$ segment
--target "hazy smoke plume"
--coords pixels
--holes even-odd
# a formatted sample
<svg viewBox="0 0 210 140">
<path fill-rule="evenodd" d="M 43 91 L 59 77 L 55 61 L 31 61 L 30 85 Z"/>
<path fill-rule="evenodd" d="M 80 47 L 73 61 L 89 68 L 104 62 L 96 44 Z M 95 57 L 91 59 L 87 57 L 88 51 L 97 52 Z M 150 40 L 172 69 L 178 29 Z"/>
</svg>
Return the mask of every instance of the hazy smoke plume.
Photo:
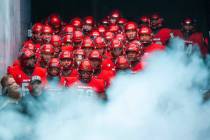
<svg viewBox="0 0 210 140">
<path fill-rule="evenodd" d="M 148 61 L 145 70 L 135 75 L 122 73 L 118 75 L 113 82 L 109 90 L 107 91 L 109 100 L 107 103 L 99 101 L 94 97 L 89 96 L 85 96 L 85 92 L 77 94 L 78 91 L 71 89 L 65 91 L 53 93 L 46 93 L 45 98 L 38 102 L 30 99 L 28 107 L 32 115 L 27 117 L 13 110 L 4 110 L 0 112 L 0 139 L 5 140 L 21 139 L 34 140 L 67 140 L 71 139 L 76 140 L 210 140 L 210 107 L 209 103 L 202 103 L 202 96 L 204 91 L 208 86 L 208 66 L 201 58 L 198 51 L 189 56 L 184 53 L 184 41 L 177 39 L 173 39 L 166 52 L 156 52 Z"/>
</svg>

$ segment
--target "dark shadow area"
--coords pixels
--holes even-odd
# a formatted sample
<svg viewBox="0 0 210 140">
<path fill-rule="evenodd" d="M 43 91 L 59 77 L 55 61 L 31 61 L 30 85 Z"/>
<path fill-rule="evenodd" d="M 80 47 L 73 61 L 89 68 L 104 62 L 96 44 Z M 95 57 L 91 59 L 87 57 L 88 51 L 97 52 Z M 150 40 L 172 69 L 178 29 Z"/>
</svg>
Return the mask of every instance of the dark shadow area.
<svg viewBox="0 0 210 140">
<path fill-rule="evenodd" d="M 175 1 L 167 0 L 113 0 L 90 0 L 86 1 L 82 0 L 44 0 L 46 1 L 40 0 L 32 0 L 32 21 L 38 21 L 44 18 L 50 14 L 55 12 L 60 13 L 65 20 L 68 21 L 73 17 L 78 16 L 82 17 L 90 15 L 93 15 L 96 19 L 100 19 L 108 14 L 111 10 L 115 9 L 119 9 L 126 18 L 131 19 L 136 19 L 142 15 L 149 14 L 156 12 L 160 13 L 165 19 L 165 23 L 167 27 L 175 28 L 179 27 L 179 23 L 184 17 L 189 16 L 196 18 L 198 22 L 198 26 L 200 30 L 204 31 L 207 27 L 207 23 L 208 11 L 207 13 L 208 6 L 206 5 L 207 1 L 201 0 L 173 0 Z"/>
</svg>

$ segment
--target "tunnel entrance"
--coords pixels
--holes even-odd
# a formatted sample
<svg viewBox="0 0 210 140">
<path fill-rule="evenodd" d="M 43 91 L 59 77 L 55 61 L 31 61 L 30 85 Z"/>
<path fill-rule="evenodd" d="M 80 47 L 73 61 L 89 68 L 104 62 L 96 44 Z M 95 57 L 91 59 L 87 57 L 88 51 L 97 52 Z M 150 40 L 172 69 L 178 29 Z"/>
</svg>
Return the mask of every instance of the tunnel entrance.
<svg viewBox="0 0 210 140">
<path fill-rule="evenodd" d="M 180 0 L 173 1 L 165 0 L 149 0 L 145 1 L 133 0 L 117 0 L 113 1 L 107 0 L 90 0 L 86 1 L 82 0 L 44 0 L 46 1 L 40 0 L 35 0 L 37 1 L 32 1 L 31 6 L 32 11 L 31 13 L 33 22 L 38 21 L 43 19 L 52 13 L 56 12 L 60 14 L 67 22 L 73 17 L 77 16 L 84 17 L 89 15 L 93 15 L 98 20 L 106 16 L 111 10 L 115 9 L 119 9 L 125 17 L 129 19 L 133 19 L 137 20 L 141 16 L 150 14 L 156 12 L 160 13 L 165 19 L 165 23 L 167 27 L 174 28 L 178 28 L 181 20 L 185 17 L 189 16 L 193 17 L 197 19 L 199 24 L 200 30 L 206 31 L 207 25 L 207 12 L 206 1 L 202 0 L 201 1 L 195 0 L 184 0 L 186 1 Z"/>
</svg>

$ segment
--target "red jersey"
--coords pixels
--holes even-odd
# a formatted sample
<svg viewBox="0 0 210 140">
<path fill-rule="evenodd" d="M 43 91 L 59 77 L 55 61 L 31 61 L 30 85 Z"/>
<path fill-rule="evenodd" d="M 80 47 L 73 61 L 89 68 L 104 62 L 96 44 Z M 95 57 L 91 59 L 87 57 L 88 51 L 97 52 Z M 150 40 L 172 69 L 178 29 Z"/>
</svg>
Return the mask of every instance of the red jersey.
<svg viewBox="0 0 210 140">
<path fill-rule="evenodd" d="M 33 76 L 37 76 L 41 77 L 43 85 L 44 84 L 45 84 L 47 80 L 46 81 L 47 75 L 47 74 L 46 70 L 40 67 L 35 67 L 35 68 L 31 76 L 27 75 L 18 64 L 17 66 L 11 67 L 8 69 L 8 74 L 12 75 L 19 86 L 20 85 L 22 87 L 22 91 L 24 92 L 28 92 L 29 91 L 28 87 L 31 80 L 32 75 Z"/>
<path fill-rule="evenodd" d="M 170 40 L 171 36 L 171 31 L 172 33 L 171 29 L 165 28 L 160 29 L 155 35 L 154 34 L 153 41 L 158 44 L 166 45 L 169 40 Z"/>
<path fill-rule="evenodd" d="M 208 52 L 207 44 L 205 43 L 207 43 L 204 37 L 203 38 L 203 33 L 199 32 L 196 32 L 192 34 L 187 38 L 184 38 L 184 34 L 180 31 L 182 30 L 174 30 L 173 33 L 174 37 L 179 37 L 187 41 L 191 41 L 193 44 L 197 44 L 202 54 L 203 55 L 205 56 Z"/>
<path fill-rule="evenodd" d="M 83 90 L 86 91 L 90 91 L 90 90 L 94 91 L 100 95 L 100 94 L 104 95 L 105 93 L 105 84 L 104 80 L 100 79 L 97 79 L 93 77 L 90 82 L 86 84 L 81 82 L 80 81 L 78 78 L 79 77 L 68 77 L 70 78 L 66 79 L 66 84 L 65 86 L 69 87 L 73 87 L 73 86 L 77 89 Z"/>
<path fill-rule="evenodd" d="M 93 76 L 97 79 L 103 79 L 105 82 L 106 87 L 109 87 L 111 83 L 111 81 L 115 75 L 116 73 L 114 71 L 110 70 L 109 71 L 107 70 L 103 70 L 99 73 L 101 74 L 95 75 Z"/>
<path fill-rule="evenodd" d="M 144 48 L 144 53 L 152 53 L 157 51 L 161 51 L 165 50 L 165 46 L 164 46 L 160 44 L 153 43 L 149 46 Z"/>
<path fill-rule="evenodd" d="M 67 84 L 64 82 L 68 81 L 69 77 L 71 79 L 73 77 L 77 77 L 78 75 L 78 71 L 75 69 L 73 69 L 71 73 L 67 76 L 62 76 L 61 74 L 60 79 L 60 83 L 63 87 L 64 86 Z"/>
</svg>

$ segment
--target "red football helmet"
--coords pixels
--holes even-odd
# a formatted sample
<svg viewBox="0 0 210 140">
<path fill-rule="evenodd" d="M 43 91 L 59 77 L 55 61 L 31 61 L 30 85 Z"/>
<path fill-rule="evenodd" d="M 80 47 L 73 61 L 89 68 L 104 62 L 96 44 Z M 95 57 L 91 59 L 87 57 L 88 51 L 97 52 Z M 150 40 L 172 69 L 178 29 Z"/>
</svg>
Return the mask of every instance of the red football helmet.
<svg viewBox="0 0 210 140">
<path fill-rule="evenodd" d="M 85 37 L 83 41 L 82 46 L 83 50 L 85 48 L 94 48 L 93 40 L 88 36 L 86 37 Z"/>
<path fill-rule="evenodd" d="M 75 31 L 73 35 L 73 42 L 76 43 L 81 43 L 82 42 L 84 37 L 83 32 L 79 31 Z"/>
<path fill-rule="evenodd" d="M 72 59 L 73 57 L 73 55 L 71 51 L 70 51 L 64 50 L 66 51 L 62 51 L 60 54 L 59 58 L 62 59 Z"/>
<path fill-rule="evenodd" d="M 87 24 L 93 26 L 94 24 L 94 18 L 91 16 L 87 16 L 86 18 L 85 16 L 84 23 L 85 24 Z"/>
<path fill-rule="evenodd" d="M 49 63 L 47 70 L 49 76 L 55 77 L 59 75 L 60 71 L 60 66 L 61 68 L 60 63 L 60 62 L 58 58 L 52 58 Z"/>
<path fill-rule="evenodd" d="M 82 50 L 83 48 L 85 52 L 87 57 L 89 56 L 90 52 L 94 49 L 94 45 L 92 39 L 91 38 L 87 36 L 87 37 L 84 38 L 82 45 Z"/>
<path fill-rule="evenodd" d="M 32 27 L 32 33 L 41 33 L 42 32 L 43 24 L 41 23 L 35 23 Z"/>
<path fill-rule="evenodd" d="M 143 35 L 144 34 L 148 35 L 152 35 L 152 31 L 150 27 L 146 26 L 142 26 L 144 27 L 140 27 L 139 30 L 139 35 Z"/>
<path fill-rule="evenodd" d="M 79 78 L 81 82 L 85 83 L 89 83 L 91 81 L 93 73 L 93 68 L 89 60 L 85 59 L 87 60 L 83 60 L 79 66 L 78 73 L 79 71 Z"/>
<path fill-rule="evenodd" d="M 59 57 L 58 56 L 61 50 L 61 46 L 62 44 L 61 39 L 59 35 L 53 35 L 50 42 L 53 46 L 55 51 L 55 57 Z"/>
<path fill-rule="evenodd" d="M 41 47 L 41 57 L 40 66 L 44 68 L 45 68 L 49 65 L 48 64 L 52 57 L 54 57 L 54 51 L 55 53 L 53 46 L 50 44 L 43 44 Z"/>
<path fill-rule="evenodd" d="M 43 43 L 49 43 L 51 39 L 51 37 L 53 33 L 53 32 L 52 28 L 48 25 L 44 25 L 42 29 L 42 39 Z"/>
<path fill-rule="evenodd" d="M 88 58 L 91 60 L 92 59 L 100 59 L 98 60 L 102 61 L 102 55 L 98 52 L 100 51 L 94 50 L 90 53 L 90 54 Z"/>
<path fill-rule="evenodd" d="M 74 55 L 78 55 L 85 56 L 85 53 L 83 49 L 78 49 L 74 51 Z"/>
<path fill-rule="evenodd" d="M 107 46 L 108 46 L 106 41 L 105 38 L 101 37 L 97 37 L 95 40 L 95 49 L 98 50 L 101 55 L 104 55 L 105 51 L 106 53 Z"/>
<path fill-rule="evenodd" d="M 33 69 L 35 66 L 36 61 L 35 54 L 34 52 L 28 49 L 24 48 L 23 48 L 20 53 L 19 57 L 20 63 L 23 68 L 29 68 Z"/>
<path fill-rule="evenodd" d="M 126 49 L 126 53 L 127 59 L 129 62 L 134 62 L 140 60 L 140 55 L 143 53 L 140 52 L 140 48 L 138 44 L 136 43 L 129 43 Z"/>
<path fill-rule="evenodd" d="M 127 23 L 125 27 L 126 32 L 127 31 L 132 30 L 137 30 L 137 24 L 134 22 L 131 21 L 127 22 Z"/>
<path fill-rule="evenodd" d="M 117 25 L 119 25 L 121 32 L 124 32 L 125 30 L 125 26 L 127 22 L 127 19 L 123 18 L 120 18 L 118 21 Z"/>
<path fill-rule="evenodd" d="M 66 70 L 70 70 L 71 66 L 72 68 L 73 60 L 73 55 L 71 51 L 62 51 L 60 54 L 60 58 L 59 56 L 61 63 L 63 71 L 65 69 Z"/>
<path fill-rule="evenodd" d="M 158 14 L 156 13 L 152 15 L 150 19 L 150 21 L 151 25 L 150 25 L 153 30 L 155 30 L 161 28 L 163 25 L 163 18 Z"/>
<path fill-rule="evenodd" d="M 184 25 L 194 25 L 195 23 L 193 19 L 188 17 L 186 18 L 182 21 L 183 26 Z"/>
<path fill-rule="evenodd" d="M 94 22 L 94 18 L 91 16 L 87 16 L 86 18 L 85 16 L 83 27 L 83 32 L 85 33 L 89 33 L 93 28 L 95 23 Z"/>
<path fill-rule="evenodd" d="M 129 68 L 129 64 L 127 58 L 124 56 L 120 56 L 116 59 L 116 62 L 115 66 L 116 64 L 116 69 L 119 70 L 125 70 Z"/>
<path fill-rule="evenodd" d="M 125 30 L 126 36 L 129 41 L 131 41 L 135 39 L 136 39 L 137 35 L 137 24 L 134 22 L 130 21 L 129 23 L 128 21 L 125 27 Z"/>
<path fill-rule="evenodd" d="M 104 35 L 104 36 L 107 41 L 111 41 L 115 36 L 113 32 L 107 31 L 106 31 Z"/>
<path fill-rule="evenodd" d="M 114 38 L 111 43 L 111 49 L 118 48 L 123 48 L 123 44 L 122 43 L 118 38 Z"/>
<path fill-rule="evenodd" d="M 112 40 L 110 48 L 112 56 L 115 58 L 123 54 L 124 52 L 123 45 L 121 41 L 118 39 L 116 38 Z"/>
<path fill-rule="evenodd" d="M 113 24 L 109 26 L 109 31 L 115 33 L 119 32 L 120 29 L 118 25 L 115 25 Z"/>
<path fill-rule="evenodd" d="M 193 18 L 188 17 L 183 20 L 181 26 L 182 24 L 182 30 L 186 32 L 191 33 L 195 30 L 195 26 L 196 26 L 195 20 L 191 19 Z"/>
<path fill-rule="evenodd" d="M 126 48 L 126 53 L 129 52 L 134 52 L 139 53 L 140 52 L 140 48 L 139 48 L 138 44 L 134 43 L 129 43 Z"/>
<path fill-rule="evenodd" d="M 101 68 L 102 58 L 102 56 L 98 50 L 94 50 L 90 53 L 89 57 L 88 57 L 94 70 L 94 74 L 98 74 L 96 73 L 100 72 Z"/>
<path fill-rule="evenodd" d="M 35 53 L 31 50 L 27 48 L 23 48 L 20 52 L 19 57 L 21 60 L 28 59 L 30 58 L 35 57 Z"/>
<path fill-rule="evenodd" d="M 120 11 L 119 10 L 116 10 L 112 11 L 111 15 L 110 13 L 109 22 L 111 24 L 116 24 L 121 16 Z"/>
<path fill-rule="evenodd" d="M 58 14 L 53 14 L 49 16 L 48 20 L 48 24 L 51 25 L 52 28 L 56 30 L 59 29 L 60 29 L 61 25 L 61 20 Z"/>
<path fill-rule="evenodd" d="M 30 41 L 27 41 L 23 43 L 23 48 L 29 49 L 30 50 L 34 52 L 36 51 L 35 45 Z"/>
<path fill-rule="evenodd" d="M 64 27 L 62 30 L 62 34 L 65 35 L 67 34 L 72 36 L 75 30 L 75 27 L 72 25 L 68 24 L 65 26 Z"/>
<path fill-rule="evenodd" d="M 137 47 L 142 48 L 142 45 L 140 41 L 138 40 L 134 40 L 129 43 L 130 45 L 131 43 L 137 45 Z"/>
<path fill-rule="evenodd" d="M 121 17 L 121 19 L 120 17 L 117 24 L 120 26 L 125 26 L 127 22 L 127 19 Z"/>
<path fill-rule="evenodd" d="M 105 19 L 102 19 L 101 24 L 102 22 L 102 26 L 103 24 L 106 28 L 109 24 L 109 22 L 107 18 L 103 18 Z"/>
<path fill-rule="evenodd" d="M 139 26 L 150 26 L 150 18 L 147 16 L 142 16 L 141 18 L 140 16 L 139 22 Z"/>
<path fill-rule="evenodd" d="M 44 25 L 42 29 L 42 33 L 45 34 L 53 34 L 53 32 L 52 28 L 48 25 Z"/>
<path fill-rule="evenodd" d="M 119 33 L 114 37 L 120 40 L 121 42 L 125 43 L 126 39 L 126 37 L 124 33 Z"/>
<path fill-rule="evenodd" d="M 96 29 L 94 30 L 92 30 L 91 34 L 90 32 L 90 37 L 94 39 L 99 36 L 100 36 L 100 34 L 98 30 Z"/>
<path fill-rule="evenodd" d="M 95 40 L 95 46 L 96 50 L 98 48 L 105 48 L 107 46 L 105 38 L 99 36 L 99 38 L 98 36 Z"/>
<path fill-rule="evenodd" d="M 35 23 L 32 27 L 32 40 L 38 43 L 40 43 L 42 40 L 41 36 L 42 32 L 43 24 L 41 23 Z"/>
<path fill-rule="evenodd" d="M 79 71 L 91 71 L 92 73 L 93 69 L 92 66 L 89 60 L 86 59 L 82 61 L 79 67 Z"/>
<path fill-rule="evenodd" d="M 82 22 L 81 18 L 77 17 L 71 20 L 71 24 L 77 29 L 81 29 L 82 27 Z"/>
<path fill-rule="evenodd" d="M 98 30 L 100 34 L 100 35 L 104 35 L 104 34 L 106 31 L 106 27 L 102 25 L 100 25 L 98 26 Z"/>
<path fill-rule="evenodd" d="M 41 53 L 44 54 L 49 54 L 53 55 L 54 53 L 54 49 L 52 45 L 53 44 L 43 44 L 41 47 Z"/>
<path fill-rule="evenodd" d="M 60 47 L 62 42 L 61 39 L 62 38 L 58 35 L 53 35 L 51 38 L 51 39 L 50 43 L 55 47 Z"/>
<path fill-rule="evenodd" d="M 147 46 L 152 43 L 152 30 L 149 28 L 151 27 L 143 26 L 139 29 L 139 40 L 141 44 L 142 42 L 143 46 Z"/>
<path fill-rule="evenodd" d="M 87 59 L 85 60 L 83 60 L 79 66 L 78 70 L 79 74 L 79 80 L 84 83 L 89 83 L 91 81 L 93 73 L 93 68 L 89 60 Z"/>
<path fill-rule="evenodd" d="M 119 10 L 116 10 L 112 11 L 112 12 L 110 16 L 110 18 L 120 18 L 121 16 L 121 14 Z"/>
<path fill-rule="evenodd" d="M 60 62 L 58 58 L 52 58 L 49 63 L 49 67 L 48 65 L 49 68 L 54 67 L 55 67 L 60 69 Z"/>
</svg>

